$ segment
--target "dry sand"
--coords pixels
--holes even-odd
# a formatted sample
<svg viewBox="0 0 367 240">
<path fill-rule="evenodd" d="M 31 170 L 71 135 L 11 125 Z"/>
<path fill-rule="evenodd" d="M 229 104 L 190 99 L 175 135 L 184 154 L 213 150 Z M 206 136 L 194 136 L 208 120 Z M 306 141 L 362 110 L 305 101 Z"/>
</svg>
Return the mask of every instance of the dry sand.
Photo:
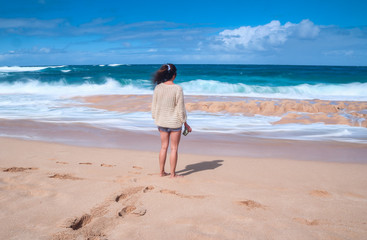
<svg viewBox="0 0 367 240">
<path fill-rule="evenodd" d="M 177 171 L 185 176 L 181 179 L 172 179 L 158 176 L 157 153 L 151 152 L 69 146 L 60 144 L 0 138 L 0 185 L 1 191 L 0 204 L 1 208 L 0 219 L 1 226 L 0 239 L 193 239 L 334 239 L 367 239 L 367 164 L 318 162 L 293 160 L 180 154 Z"/>
</svg>

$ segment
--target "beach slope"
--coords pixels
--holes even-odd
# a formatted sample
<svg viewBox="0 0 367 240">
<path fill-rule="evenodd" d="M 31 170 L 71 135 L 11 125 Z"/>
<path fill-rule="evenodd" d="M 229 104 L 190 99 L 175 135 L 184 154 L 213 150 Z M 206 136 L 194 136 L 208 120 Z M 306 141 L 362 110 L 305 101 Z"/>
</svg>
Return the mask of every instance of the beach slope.
<svg viewBox="0 0 367 240">
<path fill-rule="evenodd" d="M 367 164 L 305 161 L 286 159 L 256 158 L 180 154 L 177 171 L 184 176 L 181 180 L 158 176 L 157 153 L 153 152 L 71 146 L 53 143 L 0 138 L 0 186 L 1 190 L 0 207 L 1 239 L 260 239 L 364 239 L 367 235 Z"/>
</svg>

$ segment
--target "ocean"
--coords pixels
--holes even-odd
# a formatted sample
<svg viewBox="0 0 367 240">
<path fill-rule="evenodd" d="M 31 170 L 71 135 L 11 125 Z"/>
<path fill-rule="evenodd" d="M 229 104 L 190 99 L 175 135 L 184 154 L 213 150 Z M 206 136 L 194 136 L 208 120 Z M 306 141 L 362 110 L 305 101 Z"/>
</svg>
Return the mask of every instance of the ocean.
<svg viewBox="0 0 367 240">
<path fill-rule="evenodd" d="M 6 66 L 0 67 L 0 120 L 30 120 L 38 122 L 44 122 L 66 124 L 88 124 L 98 128 L 110 130 L 121 129 L 132 131 L 157 131 L 149 111 L 121 112 L 95 108 L 81 103 L 72 97 L 82 96 L 107 95 L 151 95 L 154 87 L 151 83 L 151 76 L 161 65 L 140 65 L 110 64 L 108 65 L 74 65 L 52 66 L 34 66 L 30 67 Z M 335 101 L 367 101 L 367 67 L 319 66 L 244 65 L 191 65 L 177 65 L 178 73 L 175 83 L 183 87 L 185 96 L 207 96 L 224 98 L 230 100 L 239 97 L 246 97 L 258 99 L 280 99 L 311 100 L 315 99 Z M 367 144 L 367 129 L 363 127 L 338 124 L 327 124 L 320 122 L 305 124 L 298 123 L 278 124 L 272 124 L 280 120 L 282 116 L 270 116 L 258 114 L 251 116 L 244 114 L 233 114 L 225 112 L 213 112 L 193 111 L 189 114 L 189 121 L 195 132 L 204 133 L 227 133 L 256 138 L 349 142 Z M 31 134 L 24 133 L 17 135 L 2 131 L 0 136 L 8 136 L 26 138 L 32 138 Z M 367 109 L 358 110 L 358 114 L 367 114 Z M 363 118 L 358 118 L 359 123 L 367 120 Z"/>
</svg>

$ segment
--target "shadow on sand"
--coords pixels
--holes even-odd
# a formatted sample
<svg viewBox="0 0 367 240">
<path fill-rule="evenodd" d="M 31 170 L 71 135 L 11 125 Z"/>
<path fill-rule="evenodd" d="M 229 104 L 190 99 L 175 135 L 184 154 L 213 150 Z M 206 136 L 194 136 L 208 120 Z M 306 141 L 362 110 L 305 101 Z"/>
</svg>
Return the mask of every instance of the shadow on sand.
<svg viewBox="0 0 367 240">
<path fill-rule="evenodd" d="M 211 161 L 206 161 L 198 163 L 192 164 L 186 166 L 185 169 L 176 172 L 176 173 L 184 176 L 197 172 L 208 170 L 212 170 L 222 165 L 222 162 L 225 160 L 213 160 Z"/>
</svg>

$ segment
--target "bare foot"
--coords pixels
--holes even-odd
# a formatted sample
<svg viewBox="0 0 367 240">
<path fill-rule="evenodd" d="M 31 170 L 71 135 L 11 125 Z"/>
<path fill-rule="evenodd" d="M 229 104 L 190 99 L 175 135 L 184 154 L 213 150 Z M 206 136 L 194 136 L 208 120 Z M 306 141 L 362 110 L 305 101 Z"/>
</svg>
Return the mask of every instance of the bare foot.
<svg viewBox="0 0 367 240">
<path fill-rule="evenodd" d="M 183 175 L 171 174 L 170 178 L 183 178 L 184 176 Z"/>
<path fill-rule="evenodd" d="M 161 175 L 159 176 L 163 177 L 169 175 L 168 173 L 164 172 L 159 174 Z"/>
</svg>

